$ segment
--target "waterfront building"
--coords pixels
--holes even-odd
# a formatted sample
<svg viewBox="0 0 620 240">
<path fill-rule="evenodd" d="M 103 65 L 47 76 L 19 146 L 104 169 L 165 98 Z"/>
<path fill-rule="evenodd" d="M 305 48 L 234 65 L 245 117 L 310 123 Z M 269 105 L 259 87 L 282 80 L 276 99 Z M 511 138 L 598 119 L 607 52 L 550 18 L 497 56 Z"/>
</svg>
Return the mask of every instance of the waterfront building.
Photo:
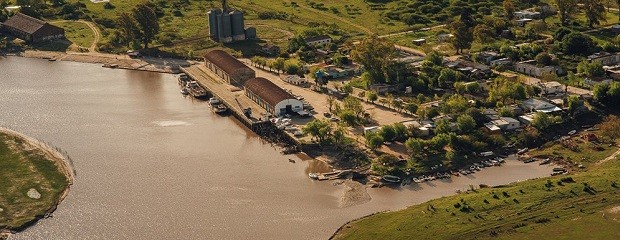
<svg viewBox="0 0 620 240">
<path fill-rule="evenodd" d="M 226 83 L 244 85 L 247 80 L 256 77 L 256 72 L 244 64 L 240 61 L 229 54 L 221 50 L 214 50 L 209 52 L 204 56 L 205 62 L 206 67 L 223 79 Z"/>
<path fill-rule="evenodd" d="M 257 103 L 273 115 L 277 117 L 287 114 L 291 114 L 303 111 L 303 102 L 297 99 L 288 92 L 274 84 L 274 83 L 264 78 L 259 77 L 250 79 L 245 83 L 244 87 L 247 98 L 248 97 Z"/>
<path fill-rule="evenodd" d="M 12 17 L 4 22 L 2 25 L 2 30 L 12 35 L 29 43 L 35 43 L 64 38 L 65 36 L 65 31 L 64 29 L 50 24 L 46 22 L 21 13 L 17 13 Z"/>
</svg>

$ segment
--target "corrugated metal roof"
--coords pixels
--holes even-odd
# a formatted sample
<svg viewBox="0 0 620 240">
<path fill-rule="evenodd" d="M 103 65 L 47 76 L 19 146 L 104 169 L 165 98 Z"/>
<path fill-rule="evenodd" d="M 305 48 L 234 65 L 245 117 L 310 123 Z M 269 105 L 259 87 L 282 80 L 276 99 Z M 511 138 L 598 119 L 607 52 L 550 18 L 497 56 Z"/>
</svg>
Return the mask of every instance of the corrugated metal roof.
<svg viewBox="0 0 620 240">
<path fill-rule="evenodd" d="M 245 84 L 245 88 L 250 91 L 254 94 L 258 96 L 273 107 L 274 107 L 279 103 L 284 100 L 291 99 L 296 99 L 292 95 L 272 82 L 264 78 L 259 77 L 257 78 L 253 78 L 248 80 Z"/>
<path fill-rule="evenodd" d="M 39 30 L 41 28 L 46 24 L 46 22 L 26 15 L 21 13 L 17 13 L 12 17 L 4 22 L 3 25 L 6 27 L 11 27 L 22 31 L 27 33 L 32 34 Z"/>
<path fill-rule="evenodd" d="M 204 56 L 206 60 L 216 65 L 225 72 L 230 75 L 231 75 L 236 71 L 240 69 L 246 69 L 252 71 L 250 68 L 229 54 L 221 50 L 214 50 L 209 52 Z"/>
</svg>

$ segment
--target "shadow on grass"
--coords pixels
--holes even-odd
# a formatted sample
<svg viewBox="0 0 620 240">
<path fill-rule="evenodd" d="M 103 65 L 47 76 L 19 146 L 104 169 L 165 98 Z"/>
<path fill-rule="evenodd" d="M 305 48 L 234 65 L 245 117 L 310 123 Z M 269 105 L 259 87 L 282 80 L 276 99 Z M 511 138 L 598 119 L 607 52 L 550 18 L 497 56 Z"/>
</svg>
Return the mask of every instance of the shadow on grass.
<svg viewBox="0 0 620 240">
<path fill-rule="evenodd" d="M 64 39 L 60 40 L 56 40 L 49 42 L 37 43 L 32 45 L 33 48 L 37 50 L 46 51 L 66 52 L 72 44 L 72 42 L 68 40 Z"/>
</svg>

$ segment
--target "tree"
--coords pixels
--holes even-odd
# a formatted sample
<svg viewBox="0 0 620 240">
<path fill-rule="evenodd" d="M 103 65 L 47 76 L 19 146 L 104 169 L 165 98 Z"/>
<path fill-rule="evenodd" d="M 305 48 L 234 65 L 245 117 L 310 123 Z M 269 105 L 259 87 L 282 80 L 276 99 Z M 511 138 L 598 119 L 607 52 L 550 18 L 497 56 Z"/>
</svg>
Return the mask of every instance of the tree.
<svg viewBox="0 0 620 240">
<path fill-rule="evenodd" d="M 480 43 L 489 43 L 493 41 L 495 34 L 494 30 L 485 24 L 479 24 L 474 28 L 473 32 L 473 36 L 476 41 Z"/>
<path fill-rule="evenodd" d="M 600 125 L 601 135 L 611 141 L 614 141 L 620 138 L 620 119 L 618 116 L 612 115 L 608 115 Z"/>
<path fill-rule="evenodd" d="M 597 50 L 597 45 L 590 37 L 585 35 L 581 33 L 572 32 L 565 36 L 561 43 L 561 47 L 565 54 L 578 55 L 586 56 Z"/>
<path fill-rule="evenodd" d="M 452 33 L 454 36 L 452 39 L 452 44 L 457 51 L 457 53 L 461 53 L 465 49 L 469 49 L 473 40 L 473 35 L 471 30 L 465 23 L 460 20 L 455 20 L 450 26 Z"/>
<path fill-rule="evenodd" d="M 552 124 L 552 120 L 548 114 L 543 112 L 539 112 L 535 114 L 531 124 L 532 124 L 532 126 L 541 131 L 547 129 Z"/>
<path fill-rule="evenodd" d="M 566 26 L 574 13 L 576 12 L 578 4 L 578 0 L 554 0 L 558 9 L 558 15 L 560 22 L 563 26 Z"/>
<path fill-rule="evenodd" d="M 345 131 L 343 127 L 337 127 L 335 131 L 334 129 L 333 136 L 334 144 L 338 147 L 345 143 L 346 138 Z"/>
<path fill-rule="evenodd" d="M 380 135 L 384 140 L 385 141 L 391 142 L 395 140 L 396 138 L 396 132 L 393 126 L 391 125 L 387 125 L 382 127 L 380 132 L 379 133 Z"/>
<path fill-rule="evenodd" d="M 418 109 L 418 105 L 417 105 L 414 103 L 409 103 L 405 104 L 405 110 L 411 114 L 415 114 L 416 113 Z"/>
<path fill-rule="evenodd" d="M 382 83 L 386 81 L 384 71 L 384 69 L 392 63 L 396 52 L 396 50 L 393 43 L 384 39 L 380 39 L 374 35 L 364 39 L 358 44 L 356 46 L 351 53 L 351 56 L 354 61 L 359 63 L 364 66 L 366 71 L 369 73 L 371 82 L 369 82 L 369 86 L 377 82 Z"/>
<path fill-rule="evenodd" d="M 545 53 L 547 52 L 542 52 L 537 55 L 535 59 L 538 64 L 542 66 L 547 66 L 552 64 L 552 60 L 553 60 L 549 53 Z"/>
<path fill-rule="evenodd" d="M 504 15 L 508 21 L 510 21 L 514 18 L 515 8 L 513 4 L 512 0 L 504 0 L 503 3 Z"/>
<path fill-rule="evenodd" d="M 383 144 L 384 140 L 379 134 L 373 133 L 368 133 L 370 134 L 366 134 L 365 139 L 366 137 L 366 143 L 370 150 L 374 151 L 378 148 Z"/>
<path fill-rule="evenodd" d="M 602 0 L 586 0 L 582 2 L 585 14 L 587 18 L 589 27 L 593 28 L 595 24 L 599 25 L 601 21 L 606 21 L 606 15 L 605 8 L 604 4 Z"/>
<path fill-rule="evenodd" d="M 472 116 L 466 115 L 460 115 L 457 119 L 457 127 L 461 133 L 468 133 L 474 130 L 476 126 L 476 123 Z"/>
<path fill-rule="evenodd" d="M 388 154 L 384 154 L 373 160 L 371 168 L 375 173 L 380 175 L 391 174 L 398 170 L 396 165 L 399 161 L 399 159 L 392 155 Z"/>
<path fill-rule="evenodd" d="M 401 141 L 405 140 L 408 134 L 408 131 L 406 126 L 402 123 L 396 123 L 392 125 L 395 133 L 395 141 Z"/>
<path fill-rule="evenodd" d="M 284 58 L 278 57 L 273 61 L 272 65 L 275 70 L 279 72 L 284 71 L 284 69 L 286 61 Z M 316 74 L 312 72 L 311 72 L 311 74 Z"/>
<path fill-rule="evenodd" d="M 569 96 L 567 100 L 568 104 L 568 110 L 570 114 L 574 115 L 578 110 L 584 106 L 584 102 L 577 96 L 573 95 L 571 96 Z"/>
<path fill-rule="evenodd" d="M 605 71 L 602 64 L 599 62 L 590 62 L 586 60 L 580 62 L 577 67 L 577 72 L 580 74 L 590 78 L 595 77 L 602 77 L 605 75 Z"/>
<path fill-rule="evenodd" d="M 357 123 L 357 117 L 353 111 L 346 109 L 347 110 L 340 111 L 338 115 L 342 121 L 348 125 L 349 126 L 355 126 Z"/>
<path fill-rule="evenodd" d="M 367 91 L 366 93 L 366 97 L 371 103 L 375 103 L 373 102 L 377 101 L 378 97 L 377 93 L 374 91 Z"/>
<path fill-rule="evenodd" d="M 290 75 L 297 74 L 300 70 L 300 66 L 298 64 L 291 62 L 286 62 L 284 67 L 284 71 L 288 74 Z"/>
<path fill-rule="evenodd" d="M 425 145 L 424 141 L 420 139 L 414 138 L 409 138 L 405 143 L 405 145 L 411 156 L 418 156 L 423 154 Z"/>
<path fill-rule="evenodd" d="M 616 6 L 619 10 L 620 8 L 620 0 L 616 0 Z M 620 11 L 618 12 L 619 20 L 620 22 Z"/>
<path fill-rule="evenodd" d="M 435 130 L 436 134 L 446 134 L 451 132 L 451 128 L 450 123 L 447 119 L 442 119 L 436 122 L 436 128 Z"/>
<path fill-rule="evenodd" d="M 139 30 L 138 25 L 135 19 L 128 13 L 122 12 L 117 20 L 118 30 L 119 28 L 121 38 L 122 41 L 127 44 L 131 43 L 135 41 L 138 34 L 139 34 Z"/>
<path fill-rule="evenodd" d="M 308 134 L 317 139 L 319 143 L 320 144 L 324 143 L 329 137 L 331 133 L 331 126 L 329 122 L 321 120 L 315 119 L 314 120 L 310 122 L 303 127 L 302 130 L 305 134 Z"/>
<path fill-rule="evenodd" d="M 145 3 L 141 3 L 136 6 L 132 11 L 133 17 L 137 23 L 140 33 L 139 37 L 144 45 L 144 49 L 148 48 L 148 44 L 152 41 L 159 32 L 159 20 L 153 8 Z"/>
<path fill-rule="evenodd" d="M 357 117 L 361 117 L 364 111 L 364 110 L 363 106 L 361 102 L 358 98 L 352 96 L 348 96 L 344 99 L 343 100 L 343 105 L 346 110 L 351 110 Z"/>
</svg>

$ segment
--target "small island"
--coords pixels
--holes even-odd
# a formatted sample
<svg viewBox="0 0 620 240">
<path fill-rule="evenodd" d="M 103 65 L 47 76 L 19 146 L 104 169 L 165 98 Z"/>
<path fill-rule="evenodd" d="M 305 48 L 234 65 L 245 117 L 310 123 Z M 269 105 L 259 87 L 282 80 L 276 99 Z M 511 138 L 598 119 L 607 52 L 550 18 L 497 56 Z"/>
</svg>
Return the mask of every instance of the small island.
<svg viewBox="0 0 620 240">
<path fill-rule="evenodd" d="M 62 154 L 53 148 L 34 139 L 11 130 L 0 128 L 0 239 L 4 239 L 12 232 L 23 230 L 37 221 L 50 215 L 67 194 L 73 180 L 70 168 Z"/>
</svg>

